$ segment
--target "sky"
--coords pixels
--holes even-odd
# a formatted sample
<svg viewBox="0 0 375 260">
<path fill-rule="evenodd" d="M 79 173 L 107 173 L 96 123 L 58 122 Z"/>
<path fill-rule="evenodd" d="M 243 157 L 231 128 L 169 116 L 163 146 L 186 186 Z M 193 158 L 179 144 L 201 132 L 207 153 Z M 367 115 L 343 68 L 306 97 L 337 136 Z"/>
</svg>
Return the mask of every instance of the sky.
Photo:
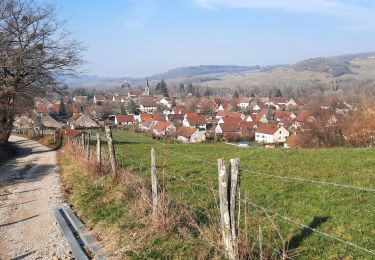
<svg viewBox="0 0 375 260">
<path fill-rule="evenodd" d="M 163 72 L 176 67 L 203 65 L 258 65 L 291 64 L 306 58 L 375 51 L 375 1 L 369 0 L 51 0 L 58 8 L 60 19 L 68 19 L 67 29 L 73 32 L 73 37 L 83 43 L 88 49 L 82 54 L 87 62 L 84 66 L 84 72 L 93 75 L 115 77 L 144 77 Z"/>
</svg>

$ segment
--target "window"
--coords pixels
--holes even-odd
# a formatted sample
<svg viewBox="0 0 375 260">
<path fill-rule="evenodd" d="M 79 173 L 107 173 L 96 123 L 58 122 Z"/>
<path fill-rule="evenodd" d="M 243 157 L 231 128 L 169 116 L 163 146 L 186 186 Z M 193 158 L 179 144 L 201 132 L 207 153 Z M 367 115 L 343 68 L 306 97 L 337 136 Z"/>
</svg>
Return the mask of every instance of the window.
<svg viewBox="0 0 375 260">
<path fill-rule="evenodd" d="M 279 135 L 280 134 L 283 132 L 279 131 Z"/>
</svg>

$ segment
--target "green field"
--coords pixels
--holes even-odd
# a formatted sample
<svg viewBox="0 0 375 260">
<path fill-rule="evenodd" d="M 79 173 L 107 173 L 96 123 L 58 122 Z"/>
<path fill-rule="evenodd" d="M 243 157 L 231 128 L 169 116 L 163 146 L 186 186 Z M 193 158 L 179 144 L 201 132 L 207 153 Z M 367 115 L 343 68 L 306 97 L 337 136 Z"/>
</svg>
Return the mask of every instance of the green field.
<svg viewBox="0 0 375 260">
<path fill-rule="evenodd" d="M 166 154 L 163 159 L 163 143 L 146 136 L 132 132 L 116 131 L 113 133 L 119 163 L 149 178 L 150 152 L 151 147 L 156 148 L 159 171 L 159 180 L 164 183 L 167 191 L 174 199 L 184 201 L 193 209 L 203 208 L 205 203 L 211 210 L 216 208 L 215 192 L 218 188 L 216 159 L 224 157 L 227 163 L 232 158 L 239 157 L 241 161 L 241 190 L 242 198 L 247 194 L 248 198 L 257 205 L 328 234 L 375 252 L 375 212 L 373 206 L 375 202 L 375 193 L 371 192 L 301 181 L 268 177 L 260 174 L 267 174 L 308 179 L 375 189 L 375 149 L 365 149 L 340 148 L 332 149 L 283 149 L 267 150 L 258 146 L 247 148 L 234 147 L 223 143 L 195 144 L 166 143 Z M 278 241 L 265 241 L 278 249 L 284 240 L 294 254 L 303 259 L 320 259 L 350 257 L 354 259 L 374 259 L 374 255 L 302 228 L 277 216 L 272 216 L 283 238 Z M 247 213 L 247 218 L 252 219 L 254 224 L 260 215 L 251 206 Z M 249 233 L 257 236 L 258 232 L 249 227 Z M 165 172 L 164 177 L 161 170 L 163 163 Z"/>
</svg>

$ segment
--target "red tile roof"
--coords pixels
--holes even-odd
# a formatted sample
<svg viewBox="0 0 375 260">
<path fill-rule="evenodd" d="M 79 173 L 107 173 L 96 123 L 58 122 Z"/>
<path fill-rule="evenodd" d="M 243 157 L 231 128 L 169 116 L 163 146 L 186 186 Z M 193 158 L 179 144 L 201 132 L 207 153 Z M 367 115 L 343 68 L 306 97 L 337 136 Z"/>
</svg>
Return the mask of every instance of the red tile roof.
<svg viewBox="0 0 375 260">
<path fill-rule="evenodd" d="M 188 120 L 189 124 L 194 125 L 201 125 L 206 123 L 207 118 L 203 116 L 197 115 L 188 115 L 187 118 L 187 122 Z"/>
<path fill-rule="evenodd" d="M 225 110 L 224 111 L 220 111 L 215 115 L 218 117 L 241 117 L 242 115 L 242 114 L 238 112 L 234 112 Z"/>
<path fill-rule="evenodd" d="M 162 121 L 158 121 L 154 126 L 153 129 L 160 131 L 162 131 L 166 130 L 166 129 L 170 124 L 170 122 L 163 120 Z"/>
<path fill-rule="evenodd" d="M 259 124 L 256 130 L 257 133 L 260 133 L 272 135 L 278 130 L 279 126 L 276 124 Z"/>
<path fill-rule="evenodd" d="M 134 121 L 134 115 L 117 115 L 116 117 L 118 122 L 123 123 L 135 122 Z"/>
<path fill-rule="evenodd" d="M 35 110 L 37 114 L 38 113 L 44 113 L 48 114 L 49 112 L 49 110 L 47 106 L 43 106 L 39 105 L 41 106 L 37 106 Z"/>
<path fill-rule="evenodd" d="M 176 135 L 177 136 L 182 136 L 186 138 L 190 138 L 197 130 L 196 128 L 193 128 L 181 126 L 182 127 L 177 128 Z"/>
</svg>

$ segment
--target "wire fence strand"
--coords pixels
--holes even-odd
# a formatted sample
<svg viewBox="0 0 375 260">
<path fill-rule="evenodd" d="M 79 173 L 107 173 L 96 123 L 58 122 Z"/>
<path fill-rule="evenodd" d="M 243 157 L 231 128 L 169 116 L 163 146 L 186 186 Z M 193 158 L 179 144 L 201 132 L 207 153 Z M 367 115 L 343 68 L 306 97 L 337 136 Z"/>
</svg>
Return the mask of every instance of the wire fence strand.
<svg viewBox="0 0 375 260">
<path fill-rule="evenodd" d="M 277 216 L 285 221 L 295 224 L 314 232 L 323 236 L 339 242 L 352 247 L 360 250 L 367 253 L 371 254 L 375 256 L 375 251 L 362 247 L 357 245 L 352 242 L 348 241 L 342 239 L 326 233 L 310 227 L 304 224 L 302 224 L 286 216 L 280 214 L 276 212 L 269 209 L 267 209 L 258 205 L 254 203 L 250 200 L 246 198 L 245 201 L 250 203 L 253 207 L 262 210 L 263 212 L 267 212 L 276 216 Z"/>
</svg>

